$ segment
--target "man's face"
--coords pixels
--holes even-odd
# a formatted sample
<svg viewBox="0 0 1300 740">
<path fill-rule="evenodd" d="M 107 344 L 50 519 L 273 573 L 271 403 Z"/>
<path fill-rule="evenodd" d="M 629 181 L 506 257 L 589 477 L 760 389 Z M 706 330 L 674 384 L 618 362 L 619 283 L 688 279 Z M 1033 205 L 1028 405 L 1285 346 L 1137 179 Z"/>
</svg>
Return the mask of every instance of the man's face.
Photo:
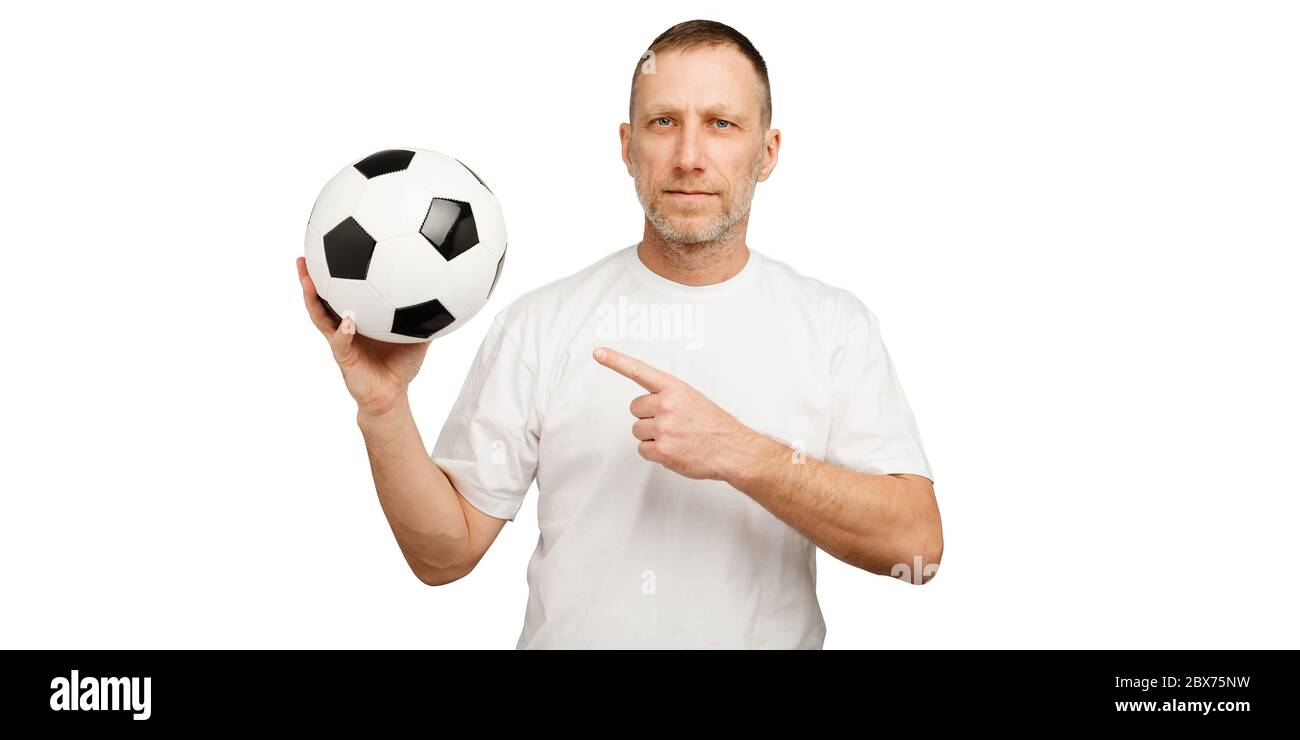
<svg viewBox="0 0 1300 740">
<path fill-rule="evenodd" d="M 731 233 L 734 227 L 746 219 L 757 182 L 767 179 L 776 162 L 780 131 L 763 129 L 759 79 L 749 60 L 732 46 L 717 46 L 655 55 L 653 74 L 639 73 L 631 122 L 620 127 L 624 158 L 646 216 L 666 241 L 688 244 L 715 241 Z"/>
</svg>

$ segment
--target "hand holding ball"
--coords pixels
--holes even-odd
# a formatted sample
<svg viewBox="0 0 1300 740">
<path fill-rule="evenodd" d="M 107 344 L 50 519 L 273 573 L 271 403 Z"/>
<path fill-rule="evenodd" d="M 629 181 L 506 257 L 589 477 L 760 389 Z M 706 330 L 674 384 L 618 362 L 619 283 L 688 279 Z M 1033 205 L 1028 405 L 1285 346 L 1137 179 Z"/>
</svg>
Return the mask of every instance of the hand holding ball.
<svg viewBox="0 0 1300 740">
<path fill-rule="evenodd" d="M 370 155 L 343 169 L 324 186 L 313 208 L 306 231 L 306 267 L 319 296 L 337 320 L 345 315 L 354 319 L 359 334 L 377 340 L 398 343 L 424 342 L 455 330 L 482 309 L 499 279 L 507 245 L 503 215 L 494 194 L 469 168 L 450 156 L 421 149 L 394 149 Z"/>
</svg>

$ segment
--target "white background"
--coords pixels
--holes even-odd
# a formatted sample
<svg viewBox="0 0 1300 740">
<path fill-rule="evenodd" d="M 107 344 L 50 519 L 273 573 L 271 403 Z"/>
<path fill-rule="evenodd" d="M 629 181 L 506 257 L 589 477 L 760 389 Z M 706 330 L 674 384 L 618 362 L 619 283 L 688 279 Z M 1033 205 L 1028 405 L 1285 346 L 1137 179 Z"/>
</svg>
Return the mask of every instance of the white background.
<svg viewBox="0 0 1300 740">
<path fill-rule="evenodd" d="M 577 270 L 639 238 L 643 218 L 617 148 L 633 68 L 655 34 L 696 16 L 730 23 L 751 38 L 769 63 L 781 162 L 755 198 L 749 245 L 858 296 L 877 314 L 933 463 L 947 546 L 938 577 L 917 588 L 819 556 L 819 592 L 829 629 L 826 647 L 1294 647 L 1297 496 L 1297 249 L 1300 245 L 1300 14 L 1288 3 L 1096 2 L 496 4 L 427 2 L 46 5 L 7 13 L 0 32 L 5 88 L 3 151 L 3 502 L 0 517 L 0 647 L 84 648 L 241 647 L 513 647 L 524 619 L 526 562 L 536 542 L 536 490 L 473 574 L 447 587 L 426 587 L 408 571 L 378 505 L 353 407 L 324 342 L 305 319 L 293 263 L 316 192 L 342 165 L 376 150 L 407 145 L 445 151 L 469 163 L 498 194 L 508 222 L 511 252 L 493 301 L 463 329 L 436 343 L 411 393 L 426 447 L 432 446 L 492 315 L 521 293 Z"/>
</svg>

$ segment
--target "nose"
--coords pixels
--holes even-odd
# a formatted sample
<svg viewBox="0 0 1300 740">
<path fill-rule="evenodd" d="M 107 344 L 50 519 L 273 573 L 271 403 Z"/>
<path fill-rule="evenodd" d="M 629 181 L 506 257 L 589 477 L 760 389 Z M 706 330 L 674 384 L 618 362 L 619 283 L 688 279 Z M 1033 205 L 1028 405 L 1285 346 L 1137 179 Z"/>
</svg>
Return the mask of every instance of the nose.
<svg viewBox="0 0 1300 740">
<path fill-rule="evenodd" d="M 702 148 L 701 133 L 695 125 L 686 125 L 681 127 L 674 154 L 673 163 L 676 169 L 689 172 L 693 170 L 703 170 L 705 163 L 704 152 Z"/>
</svg>

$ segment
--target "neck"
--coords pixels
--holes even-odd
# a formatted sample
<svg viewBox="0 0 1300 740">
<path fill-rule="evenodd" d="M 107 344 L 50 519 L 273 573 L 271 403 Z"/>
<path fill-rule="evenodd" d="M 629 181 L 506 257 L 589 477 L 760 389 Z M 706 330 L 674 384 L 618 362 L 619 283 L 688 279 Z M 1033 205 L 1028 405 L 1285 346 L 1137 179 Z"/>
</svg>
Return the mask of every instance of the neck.
<svg viewBox="0 0 1300 740">
<path fill-rule="evenodd" d="M 643 238 L 637 248 L 637 253 L 643 264 L 658 275 L 678 283 L 693 286 L 704 286 L 724 282 L 739 273 L 749 260 L 749 251 L 744 239 L 745 229 L 738 229 L 714 241 L 686 244 L 665 240 L 647 219 L 644 226 Z"/>
</svg>

